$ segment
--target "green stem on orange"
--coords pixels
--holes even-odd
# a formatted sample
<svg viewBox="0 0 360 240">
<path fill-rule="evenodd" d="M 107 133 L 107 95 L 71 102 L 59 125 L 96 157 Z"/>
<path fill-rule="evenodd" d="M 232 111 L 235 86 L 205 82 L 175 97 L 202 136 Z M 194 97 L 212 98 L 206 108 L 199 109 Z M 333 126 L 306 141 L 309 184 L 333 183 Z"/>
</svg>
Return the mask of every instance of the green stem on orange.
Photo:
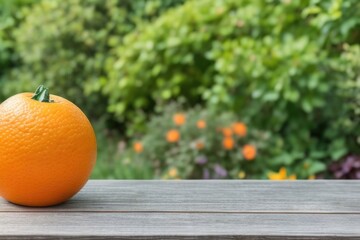
<svg viewBox="0 0 360 240">
<path fill-rule="evenodd" d="M 50 99 L 49 89 L 43 86 L 45 85 L 40 85 L 36 90 L 33 96 L 32 95 L 32 99 L 42 102 L 47 102 L 49 103 L 54 101 Z"/>
</svg>

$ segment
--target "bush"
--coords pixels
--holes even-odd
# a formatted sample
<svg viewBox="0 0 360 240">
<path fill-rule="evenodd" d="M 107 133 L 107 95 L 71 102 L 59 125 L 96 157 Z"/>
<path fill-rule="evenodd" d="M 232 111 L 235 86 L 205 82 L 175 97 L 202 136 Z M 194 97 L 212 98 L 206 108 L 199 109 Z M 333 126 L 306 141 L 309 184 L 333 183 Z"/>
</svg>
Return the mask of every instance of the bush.
<svg viewBox="0 0 360 240">
<path fill-rule="evenodd" d="M 163 11 L 182 2 L 180 1 L 152 1 L 110 0 L 106 1 L 98 0 L 74 0 L 68 1 L 54 0 L 52 1 L 41 1 L 28 11 L 26 18 L 19 28 L 15 31 L 16 49 L 20 55 L 22 66 L 14 71 L 5 86 L 4 92 L 8 96 L 25 90 L 34 89 L 41 83 L 45 83 L 54 93 L 65 96 L 93 115 L 100 116 L 106 113 L 107 100 L 101 93 L 102 87 L 108 82 L 104 67 L 106 60 L 110 55 L 110 50 L 115 46 L 121 44 L 123 36 L 134 29 L 136 25 L 144 21 L 150 21 Z"/>
<path fill-rule="evenodd" d="M 332 163 L 329 167 L 330 172 L 333 176 L 332 177 L 336 179 L 360 179 L 360 156 L 354 155 L 349 155 L 344 157 L 344 158 L 337 162 Z"/>
<path fill-rule="evenodd" d="M 139 162 L 152 163 L 156 178 L 175 179 L 228 178 L 233 179 L 243 178 L 266 179 L 275 179 L 275 172 L 284 167 L 283 163 L 273 158 L 282 151 L 281 141 L 269 132 L 260 131 L 253 128 L 250 123 L 244 123 L 231 112 L 224 112 L 218 113 L 198 107 L 184 112 L 176 103 L 166 107 L 164 113 L 153 117 L 147 125 L 148 133 L 141 137 L 133 138 L 133 154 L 138 153 L 133 159 Z M 287 169 L 290 178 L 307 178 L 324 169 L 325 165 L 315 161 L 308 161 L 302 168 L 294 169 Z"/>
<path fill-rule="evenodd" d="M 197 103 L 204 103 L 209 107 L 224 111 L 229 110 L 238 114 L 253 127 L 272 131 L 279 138 L 283 145 L 282 151 L 277 155 L 275 160 L 298 171 L 310 162 L 317 162 L 314 172 L 326 169 L 323 162 L 337 159 L 350 152 L 359 151 L 359 140 L 356 135 L 359 123 L 352 113 L 359 112 L 359 105 L 353 105 L 352 111 L 349 107 L 354 97 L 353 91 L 359 93 L 357 63 L 348 60 L 344 66 L 342 56 L 347 55 L 346 42 L 351 50 L 359 40 L 359 1 L 272 1 L 238 1 L 234 0 L 220 1 L 197 0 L 188 2 L 177 8 L 170 10 L 152 23 L 141 27 L 126 36 L 122 45 L 118 47 L 118 59 L 108 65 L 110 81 L 105 88 L 110 97 L 110 109 L 121 120 L 130 119 L 141 124 L 145 121 L 142 112 L 153 112 L 155 107 L 160 110 L 169 101 L 184 95 L 189 106 L 193 106 Z M 350 91 L 344 91 L 344 83 L 355 88 Z"/>
<path fill-rule="evenodd" d="M 74 0 L 68 1 L 54 0 L 50 1 L 37 1 L 30 10 L 18 11 L 27 14 L 19 29 L 12 31 L 16 24 L 0 21 L 0 30 L 0 68 L 5 71 L 0 78 L 0 99 L 25 90 L 34 90 L 39 83 L 45 83 L 56 94 L 65 96 L 79 105 L 87 112 L 98 117 L 114 113 L 119 122 L 134 122 L 127 135 L 131 135 L 136 131 L 145 131 L 148 114 L 165 111 L 170 120 L 166 107 L 169 102 L 182 96 L 186 99 L 185 107 L 190 108 L 198 104 L 206 107 L 205 114 L 234 113 L 234 116 L 224 117 L 225 122 L 240 119 L 249 124 L 250 129 L 261 129 L 271 136 L 263 148 L 259 144 L 257 136 L 252 136 L 259 151 L 259 158 L 268 157 L 273 165 L 268 166 L 266 161 L 259 160 L 264 168 L 273 171 L 272 178 L 288 178 L 294 174 L 299 178 L 306 178 L 325 169 L 324 163 L 350 155 L 359 154 L 360 108 L 359 60 L 360 56 L 359 12 L 360 2 L 356 0 L 292 1 L 232 0 L 216 1 L 208 0 L 170 1 L 156 0 L 151 1 L 111 0 Z M 239 166 L 245 169 L 249 177 L 268 177 L 267 170 L 248 170 L 244 161 Z M 171 162 L 183 176 L 200 177 L 199 170 L 185 170 Z M 216 160 L 209 160 L 209 169 L 215 169 Z M 193 136 L 182 127 L 180 133 L 185 136 Z M 190 146 L 183 146 L 184 152 L 189 151 Z M 156 126 L 149 124 L 150 130 Z M 166 145 L 163 150 L 170 151 Z M 184 159 L 186 153 L 180 153 Z M 217 139 L 214 144 L 222 141 Z"/>
<path fill-rule="evenodd" d="M 104 119 L 92 123 L 93 124 L 96 135 L 98 147 L 97 162 L 91 175 L 91 179 L 150 179 L 154 178 L 153 171 L 151 164 L 152 163 L 140 161 L 136 158 L 136 154 L 130 149 L 126 149 L 126 143 L 123 138 L 116 129 L 107 129 Z"/>
<path fill-rule="evenodd" d="M 19 61 L 19 57 L 15 50 L 13 32 L 16 27 L 18 27 L 24 16 L 23 12 L 24 8 L 31 6 L 34 2 L 34 0 L 2 0 L 0 3 L 0 89 L 3 90 L 6 76 L 7 72 L 8 72 L 17 65 Z M 0 91 L 0 102 L 6 98 L 3 91 Z"/>
</svg>

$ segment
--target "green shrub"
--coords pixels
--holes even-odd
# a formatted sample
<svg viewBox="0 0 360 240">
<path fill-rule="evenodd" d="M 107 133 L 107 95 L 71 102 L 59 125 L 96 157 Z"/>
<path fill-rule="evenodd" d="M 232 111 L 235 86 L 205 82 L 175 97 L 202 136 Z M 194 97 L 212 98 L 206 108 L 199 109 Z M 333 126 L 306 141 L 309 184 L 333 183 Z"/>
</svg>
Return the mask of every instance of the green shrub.
<svg viewBox="0 0 360 240">
<path fill-rule="evenodd" d="M 2 102 L 6 97 L 3 92 L 4 84 L 6 80 L 6 76 L 9 71 L 17 65 L 19 61 L 17 52 L 15 50 L 13 32 L 16 27 L 18 27 L 24 16 L 24 8 L 31 6 L 36 0 L 0 0 L 0 102 Z"/>
<path fill-rule="evenodd" d="M 211 108 L 236 112 L 254 127 L 271 131 L 280 138 L 284 146 L 282 151 L 273 159 L 283 165 L 294 168 L 301 168 L 309 162 L 321 162 L 338 159 L 348 152 L 358 151 L 359 145 L 356 134 L 359 124 L 358 118 L 353 118 L 353 112 L 359 111 L 359 105 L 353 105 L 352 111 L 349 107 L 354 96 L 353 91 L 359 94 L 357 63 L 350 61 L 342 64 L 345 60 L 341 57 L 347 54 L 344 47 L 346 42 L 351 49 L 359 42 L 360 2 L 355 0 L 345 1 L 334 0 L 320 1 L 241 1 L 233 0 L 219 1 L 198 0 L 187 2 L 183 5 L 169 11 L 153 22 L 138 28 L 126 36 L 122 45 L 117 48 L 118 58 L 108 64 L 110 82 L 105 88 L 110 98 L 110 109 L 120 120 L 129 119 L 139 126 L 145 121 L 144 113 L 162 109 L 168 101 L 184 95 L 190 107 L 198 103 L 204 103 Z M 314 171 L 324 170 L 324 164 L 318 164 Z M 357 87 L 350 91 L 343 90 L 345 85 Z"/>
<path fill-rule="evenodd" d="M 150 162 L 143 162 L 136 158 L 136 154 L 130 149 L 126 149 L 126 143 L 123 138 L 116 129 L 108 129 L 103 118 L 93 123 L 94 128 L 96 135 L 98 147 L 97 161 L 91 176 L 92 179 L 150 179 L 154 178 L 153 170 Z"/>
<path fill-rule="evenodd" d="M 276 156 L 283 151 L 282 140 L 269 132 L 260 131 L 253 128 L 251 122 L 243 123 L 232 112 L 215 112 L 198 107 L 185 111 L 176 104 L 168 105 L 162 114 L 153 116 L 147 125 L 148 132 L 142 137 L 133 138 L 133 146 L 134 160 L 152 165 L 156 178 L 176 179 L 227 178 L 234 179 L 243 178 L 260 179 L 275 178 L 273 173 L 284 167 L 283 162 L 277 160 Z M 325 169 L 325 165 L 317 161 L 310 160 L 306 162 L 299 168 L 288 168 L 288 173 L 291 178 L 308 178 Z"/>
<path fill-rule="evenodd" d="M 13 71 L 5 85 L 4 91 L 7 96 L 26 90 L 33 89 L 41 83 L 45 83 L 54 93 L 65 96 L 93 115 L 99 116 L 105 114 L 106 110 L 107 100 L 101 93 L 102 87 L 108 82 L 104 67 L 106 60 L 111 55 L 110 50 L 115 46 L 121 44 L 123 36 L 134 29 L 137 24 L 150 21 L 168 8 L 178 4 L 183 1 L 152 1 L 142 0 L 138 1 L 126 0 L 74 0 L 68 1 L 52 0 L 50 1 L 41 1 L 28 11 L 26 18 L 19 28 L 15 31 L 16 49 L 20 56 L 22 63 L 21 67 Z"/>
</svg>

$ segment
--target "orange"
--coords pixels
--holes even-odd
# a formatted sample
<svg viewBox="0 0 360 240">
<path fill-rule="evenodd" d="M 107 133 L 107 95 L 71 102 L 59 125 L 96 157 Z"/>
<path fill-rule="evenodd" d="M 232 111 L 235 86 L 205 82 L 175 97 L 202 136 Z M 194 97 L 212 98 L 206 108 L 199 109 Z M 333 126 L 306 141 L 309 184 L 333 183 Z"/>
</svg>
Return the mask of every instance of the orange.
<svg viewBox="0 0 360 240">
<path fill-rule="evenodd" d="M 71 102 L 59 96 L 47 94 L 51 101 L 43 102 L 32 99 L 33 93 L 22 93 L 11 97 L 0 105 L 0 196 L 13 203 L 28 206 L 47 206 L 59 204 L 67 200 L 77 193 L 86 184 L 96 160 L 96 138 L 90 122 L 81 110 Z M 44 94 L 43 90 L 40 94 Z"/>
</svg>

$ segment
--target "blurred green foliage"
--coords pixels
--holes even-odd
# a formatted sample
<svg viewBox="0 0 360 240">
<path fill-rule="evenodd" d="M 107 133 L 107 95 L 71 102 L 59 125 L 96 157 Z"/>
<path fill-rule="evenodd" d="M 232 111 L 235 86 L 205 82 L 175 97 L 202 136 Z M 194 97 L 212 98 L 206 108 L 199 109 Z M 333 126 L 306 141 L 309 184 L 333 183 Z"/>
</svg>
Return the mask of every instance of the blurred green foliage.
<svg viewBox="0 0 360 240">
<path fill-rule="evenodd" d="M 212 105 L 223 105 L 238 109 L 243 103 L 246 96 L 242 98 L 238 97 L 240 88 L 246 85 L 248 96 L 251 92 L 255 97 L 262 97 L 266 101 L 275 101 L 281 98 L 293 102 L 308 112 L 321 103 L 319 99 L 307 99 L 301 102 L 297 100 L 317 92 L 303 94 L 299 85 L 310 84 L 313 90 L 325 92 L 330 88 L 317 79 L 326 79 L 327 75 L 331 75 L 331 69 L 327 68 L 328 57 L 341 52 L 341 43 L 348 41 L 356 42 L 359 38 L 356 32 L 360 19 L 357 10 L 359 6 L 358 1 L 348 1 L 342 5 L 341 1 L 235 1 L 204 1 L 189 1 L 182 6 L 167 12 L 153 23 L 140 27 L 125 37 L 124 43 L 118 47 L 118 58 L 108 64 L 110 81 L 105 88 L 110 97 L 110 110 L 116 113 L 119 119 L 139 117 L 138 110 L 154 109 L 154 103 L 161 103 L 184 95 L 192 105 L 202 100 Z"/>
<path fill-rule="evenodd" d="M 123 36 L 135 28 L 137 24 L 149 21 L 168 8 L 182 1 L 162 1 L 158 0 L 152 1 L 110 0 L 106 1 L 94 0 L 73 0 L 69 1 L 56 0 L 52 1 L 40 1 L 31 8 L 27 10 L 26 17 L 18 29 L 14 30 L 14 38 L 16 50 L 20 56 L 21 65 L 10 73 L 3 91 L 7 96 L 15 93 L 34 88 L 41 83 L 45 83 L 56 94 L 66 95 L 71 100 L 82 107 L 88 114 L 99 116 L 106 114 L 107 100 L 101 92 L 107 81 L 104 66 L 107 58 L 111 55 L 110 51 L 113 47 L 122 43 Z"/>
<path fill-rule="evenodd" d="M 360 94 L 358 63 L 351 61 L 339 68 L 349 50 L 359 43 L 360 1 L 329 1 L 238 1 L 234 0 L 220 1 L 204 1 L 188 1 L 182 6 L 169 11 L 150 24 L 140 27 L 125 37 L 123 44 L 118 47 L 118 58 L 109 65 L 109 83 L 105 88 L 110 97 L 110 110 L 115 112 L 119 119 L 131 119 L 140 123 L 144 120 L 142 112 L 151 111 L 155 106 L 160 109 L 169 100 L 184 96 L 190 106 L 202 101 L 210 108 L 235 111 L 254 127 L 272 131 L 281 139 L 283 146 L 274 160 L 284 165 L 299 166 L 306 162 L 335 160 L 349 152 L 359 151 L 359 120 L 349 108 L 353 101 L 354 95 Z M 354 108 L 359 109 L 358 102 Z M 345 91 L 344 85 L 349 86 Z M 351 54 L 358 54 L 355 50 Z M 358 59 L 359 55 L 352 57 Z"/>
<path fill-rule="evenodd" d="M 152 179 L 155 177 L 153 172 L 152 163 L 149 161 L 141 161 L 133 151 L 127 145 L 123 138 L 116 129 L 108 129 L 103 119 L 93 124 L 97 139 L 98 149 L 97 163 L 91 175 L 92 180 L 93 179 Z"/>
<path fill-rule="evenodd" d="M 145 133 L 147 137 L 156 126 L 147 123 L 153 113 L 168 115 L 167 105 L 170 101 L 185 98 L 184 107 L 189 108 L 199 104 L 206 111 L 220 113 L 231 113 L 249 124 L 252 128 L 271 133 L 271 137 L 276 143 L 266 157 L 270 157 L 273 165 L 268 168 L 277 172 L 277 167 L 284 166 L 301 178 L 305 178 L 310 174 L 325 170 L 324 164 L 348 154 L 360 154 L 360 34 L 360 1 L 356 0 L 183 0 L 69 0 L 0 0 L 0 101 L 18 92 L 33 91 L 41 83 L 46 84 L 54 94 L 61 95 L 76 103 L 93 119 L 106 119 L 121 124 L 126 130 L 127 138 L 132 138 L 138 133 Z M 124 166 L 135 157 L 130 148 L 121 153 L 124 157 L 118 156 L 116 147 L 108 147 L 119 140 L 102 134 L 106 137 L 99 140 L 108 144 L 101 147 L 100 159 L 109 159 L 113 154 L 119 161 L 103 160 L 93 174 L 95 178 L 104 175 L 114 177 L 131 176 L 131 174 L 112 169 L 113 165 Z M 133 171 L 137 177 L 149 176 L 136 166 Z M 312 171 L 304 170 L 304 166 L 312 165 Z M 257 176 L 264 176 L 266 170 L 261 170 Z"/>
<path fill-rule="evenodd" d="M 282 142 L 270 132 L 259 131 L 253 128 L 251 124 L 244 123 L 233 112 L 218 112 L 197 106 L 191 109 L 185 110 L 178 104 L 172 103 L 157 115 L 153 116 L 147 124 L 147 128 L 152 130 L 143 136 L 133 138 L 134 146 L 129 146 L 128 151 L 133 153 L 132 161 L 147 163 L 151 163 L 156 178 L 171 179 L 197 179 L 220 178 L 241 179 L 245 178 L 252 179 L 267 179 L 269 172 L 276 171 L 283 166 L 280 162 L 271 160 L 278 155 L 278 151 L 282 146 Z M 303 179 L 324 170 L 325 165 L 320 162 L 310 161 L 298 169 L 291 169 L 291 173 Z M 250 145 L 256 149 L 254 157 L 249 158 L 244 151 L 246 145 Z M 142 148 L 136 150 L 136 144 L 141 144 Z M 177 133 L 178 137 L 168 138 Z"/>
<path fill-rule="evenodd" d="M 36 0 L 1 0 L 0 3 L 0 89 L 4 88 L 5 77 L 10 70 L 18 64 L 19 60 L 18 52 L 15 50 L 15 46 L 13 32 L 16 27 L 17 27 L 24 17 L 23 9 L 32 5 Z M 4 99 L 9 95 L 5 95 L 3 91 L 0 91 L 0 101 Z"/>
</svg>

